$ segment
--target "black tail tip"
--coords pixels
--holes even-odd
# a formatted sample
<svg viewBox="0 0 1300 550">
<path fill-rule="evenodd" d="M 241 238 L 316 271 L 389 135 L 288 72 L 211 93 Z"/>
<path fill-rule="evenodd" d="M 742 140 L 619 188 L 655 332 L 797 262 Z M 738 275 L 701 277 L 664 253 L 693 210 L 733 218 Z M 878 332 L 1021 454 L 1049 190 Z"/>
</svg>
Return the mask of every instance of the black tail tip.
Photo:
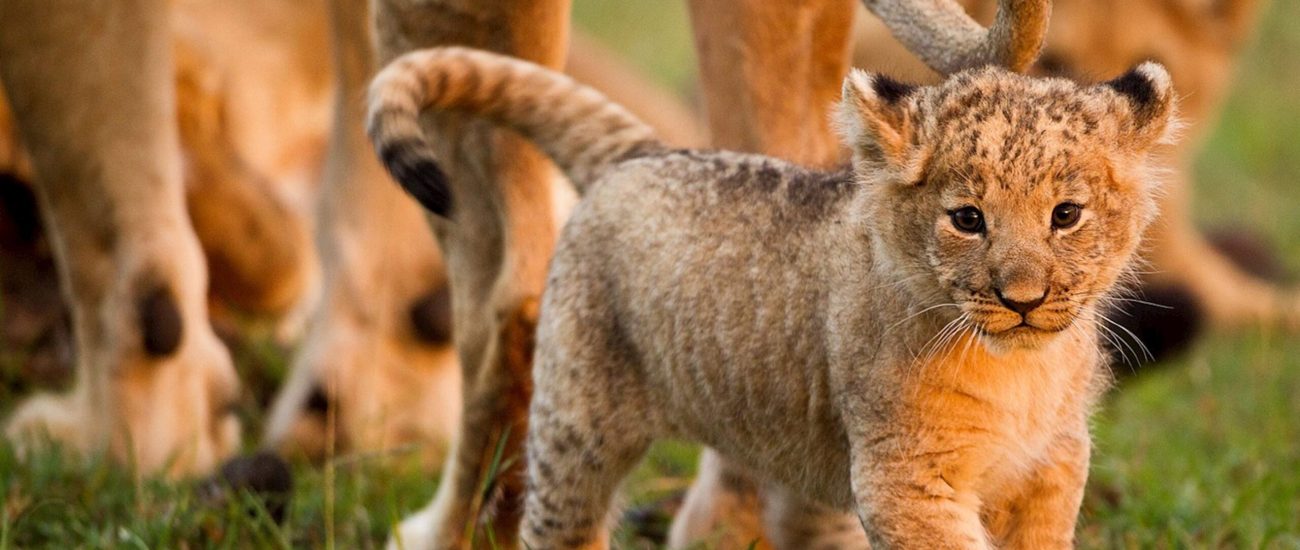
<svg viewBox="0 0 1300 550">
<path fill-rule="evenodd" d="M 449 218 L 452 212 L 452 199 L 447 175 L 436 162 L 430 159 L 422 158 L 405 162 L 390 162 L 385 158 L 385 163 L 398 183 L 429 212 L 444 218 Z"/>
</svg>

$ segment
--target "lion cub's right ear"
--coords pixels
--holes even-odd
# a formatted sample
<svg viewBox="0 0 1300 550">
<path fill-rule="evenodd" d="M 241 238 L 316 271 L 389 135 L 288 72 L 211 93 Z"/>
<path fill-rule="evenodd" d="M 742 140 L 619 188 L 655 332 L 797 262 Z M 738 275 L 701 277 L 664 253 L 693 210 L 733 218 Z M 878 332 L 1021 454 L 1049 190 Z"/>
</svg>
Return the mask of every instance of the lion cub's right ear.
<svg viewBox="0 0 1300 550">
<path fill-rule="evenodd" d="M 873 164 L 873 168 L 886 170 L 906 179 L 906 172 L 916 164 L 913 160 L 917 149 L 913 137 L 916 121 L 908 99 L 920 88 L 914 85 L 902 83 L 881 75 L 854 69 L 845 79 L 839 108 L 837 125 L 842 138 L 853 154 L 855 162 Z"/>
<path fill-rule="evenodd" d="M 1119 99 L 1124 107 L 1118 111 L 1120 118 L 1118 142 L 1132 150 L 1145 151 L 1157 144 L 1168 144 L 1174 142 L 1180 123 L 1177 117 L 1177 100 L 1169 73 L 1162 65 L 1149 61 L 1140 64 L 1119 77 L 1098 85 L 1100 89 Z"/>
</svg>

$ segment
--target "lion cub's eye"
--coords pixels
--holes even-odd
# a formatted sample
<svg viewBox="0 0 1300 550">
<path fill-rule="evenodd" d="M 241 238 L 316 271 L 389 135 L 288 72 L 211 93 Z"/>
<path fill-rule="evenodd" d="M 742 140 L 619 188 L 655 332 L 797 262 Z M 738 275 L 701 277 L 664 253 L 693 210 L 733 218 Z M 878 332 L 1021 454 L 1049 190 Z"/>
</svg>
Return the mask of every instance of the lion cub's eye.
<svg viewBox="0 0 1300 550">
<path fill-rule="evenodd" d="M 967 206 L 951 212 L 950 214 L 953 225 L 959 230 L 968 233 L 981 233 L 986 229 L 982 212 L 978 208 L 971 206 Z"/>
<path fill-rule="evenodd" d="M 1081 216 L 1082 210 L 1082 206 L 1072 203 L 1061 203 L 1055 207 L 1052 213 L 1052 226 L 1056 229 L 1067 229 L 1077 224 Z"/>
</svg>

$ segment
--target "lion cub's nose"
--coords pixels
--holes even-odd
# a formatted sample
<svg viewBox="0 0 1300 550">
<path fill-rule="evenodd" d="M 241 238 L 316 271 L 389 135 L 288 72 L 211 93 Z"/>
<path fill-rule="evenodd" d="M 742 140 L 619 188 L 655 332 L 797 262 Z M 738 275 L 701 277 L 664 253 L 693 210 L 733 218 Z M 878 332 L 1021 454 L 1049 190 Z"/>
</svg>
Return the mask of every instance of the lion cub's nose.
<svg viewBox="0 0 1300 550">
<path fill-rule="evenodd" d="M 1025 287 L 1018 288 L 1013 286 L 1005 290 L 1001 288 L 995 288 L 995 294 L 1005 307 L 1024 316 L 1043 303 L 1047 294 L 1047 289 L 1032 289 Z"/>
</svg>

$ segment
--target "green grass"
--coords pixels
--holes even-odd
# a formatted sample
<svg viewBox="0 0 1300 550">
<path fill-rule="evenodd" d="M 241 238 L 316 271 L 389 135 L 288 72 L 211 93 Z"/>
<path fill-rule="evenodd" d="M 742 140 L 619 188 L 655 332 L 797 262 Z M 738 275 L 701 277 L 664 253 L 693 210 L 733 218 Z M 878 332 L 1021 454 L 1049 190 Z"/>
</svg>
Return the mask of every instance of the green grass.
<svg viewBox="0 0 1300 550">
<path fill-rule="evenodd" d="M 1091 548 L 1300 548 L 1300 343 L 1275 334 L 1254 333 L 1208 337 L 1183 359 L 1130 382 L 1107 398 L 1096 418 L 1094 464 L 1080 529 L 1080 545 Z M 99 460 L 77 461 L 51 449 L 20 465 L 9 447 L 0 444 L 0 548 L 189 548 L 306 547 L 369 548 L 380 546 L 395 521 L 429 501 L 436 478 L 399 459 L 369 456 L 336 458 L 329 483 L 321 467 L 295 465 L 296 488 L 285 525 L 273 525 L 244 497 L 222 504 L 205 503 L 191 484 L 144 479 Z M 1293 271 L 1300 271 L 1300 188 L 1300 74 L 1294 61 L 1300 52 L 1300 3 L 1277 1 L 1237 80 L 1239 86 L 1197 167 L 1197 215 L 1209 224 L 1244 224 L 1270 238 Z M 581 22 L 601 22 L 594 29 L 673 88 L 687 91 L 695 69 L 682 4 L 577 0 L 574 11 Z M 632 505 L 652 502 L 684 488 L 693 471 L 696 448 L 671 442 L 660 444 L 629 481 L 627 499 Z M 285 352 L 270 346 L 255 346 L 238 355 L 246 382 L 264 396 L 282 374 Z M 250 397 L 244 405 L 254 426 L 262 398 Z M 11 405 L 13 395 L 0 392 L 0 413 Z M 4 380 L 4 387 L 27 387 L 20 381 Z"/>
<path fill-rule="evenodd" d="M 1093 471 L 1085 504 L 1081 542 L 1088 547 L 1169 547 L 1300 548 L 1300 460 L 1300 407 L 1294 397 L 1300 394 L 1300 344 L 1265 335 L 1238 338 L 1213 337 L 1201 343 L 1191 356 L 1152 376 L 1139 378 L 1112 395 L 1096 418 Z"/>
<path fill-rule="evenodd" d="M 295 493 L 283 525 L 273 523 L 257 499 L 243 492 L 221 503 L 207 500 L 192 482 L 171 484 L 155 478 L 140 478 L 131 472 L 100 459 L 73 459 L 52 448 L 40 452 L 38 459 L 18 462 L 11 447 L 0 447 L 0 495 L 4 496 L 0 516 L 0 548 L 255 548 L 324 547 L 331 538 L 339 548 L 380 548 L 392 526 L 407 512 L 426 503 L 436 487 L 431 476 L 412 465 L 386 459 L 354 460 L 335 465 L 330 494 L 334 502 L 327 507 L 324 470 L 304 465 L 296 468 Z"/>
</svg>

